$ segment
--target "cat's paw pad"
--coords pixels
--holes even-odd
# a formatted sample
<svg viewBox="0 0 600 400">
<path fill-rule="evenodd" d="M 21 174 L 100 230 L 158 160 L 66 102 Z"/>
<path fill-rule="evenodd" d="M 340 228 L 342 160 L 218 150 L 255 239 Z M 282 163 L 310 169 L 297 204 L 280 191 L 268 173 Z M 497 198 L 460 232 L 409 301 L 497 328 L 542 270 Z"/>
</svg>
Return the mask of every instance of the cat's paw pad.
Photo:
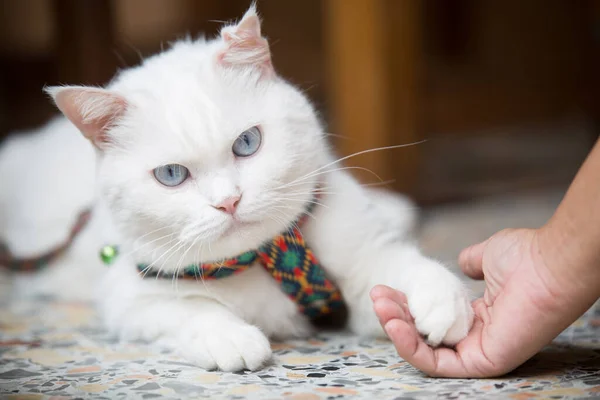
<svg viewBox="0 0 600 400">
<path fill-rule="evenodd" d="M 465 337 L 470 329 L 473 321 L 473 312 L 468 293 L 457 278 L 455 282 L 447 282 L 443 285 L 433 285 L 427 289 L 418 291 L 409 298 L 408 305 L 418 331 L 425 337 L 428 344 L 435 347 L 442 343 L 446 345 L 454 345 Z"/>
<path fill-rule="evenodd" d="M 206 370 L 218 370 L 231 372 L 247 369 L 256 370 L 262 367 L 271 357 L 272 352 L 269 341 L 265 335 L 257 328 L 250 325 L 238 323 L 229 323 L 207 330 L 206 325 L 199 330 L 192 329 L 182 332 L 182 341 L 179 347 L 183 356 Z"/>
</svg>

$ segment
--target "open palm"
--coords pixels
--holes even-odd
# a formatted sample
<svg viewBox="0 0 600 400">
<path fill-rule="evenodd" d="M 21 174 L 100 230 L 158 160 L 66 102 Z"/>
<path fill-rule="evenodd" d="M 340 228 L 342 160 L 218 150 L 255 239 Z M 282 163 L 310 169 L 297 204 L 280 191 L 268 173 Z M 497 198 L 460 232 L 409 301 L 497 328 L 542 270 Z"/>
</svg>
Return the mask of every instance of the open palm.
<svg viewBox="0 0 600 400">
<path fill-rule="evenodd" d="M 519 229 L 499 232 L 486 241 L 461 252 L 459 262 L 464 273 L 475 279 L 484 279 L 486 284 L 485 296 L 474 301 L 475 320 L 469 335 L 453 348 L 430 348 L 417 330 L 404 294 L 386 286 L 376 286 L 371 293 L 375 311 L 387 334 L 393 342 L 400 356 L 417 368 L 432 376 L 457 377 L 488 377 L 501 375 L 514 369 L 533 355 L 571 323 L 564 320 L 564 305 L 561 301 L 560 285 L 545 267 L 538 247 L 537 230 Z"/>
</svg>

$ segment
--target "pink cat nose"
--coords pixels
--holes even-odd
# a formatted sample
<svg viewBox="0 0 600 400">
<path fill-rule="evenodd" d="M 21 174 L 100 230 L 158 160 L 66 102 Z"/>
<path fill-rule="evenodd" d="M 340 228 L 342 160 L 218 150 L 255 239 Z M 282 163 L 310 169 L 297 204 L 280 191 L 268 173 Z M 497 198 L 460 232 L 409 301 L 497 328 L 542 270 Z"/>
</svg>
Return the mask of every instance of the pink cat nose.
<svg viewBox="0 0 600 400">
<path fill-rule="evenodd" d="M 213 206 L 215 208 L 223 212 L 233 215 L 235 212 L 240 201 L 241 197 L 242 196 L 232 196 L 234 197 L 229 197 L 225 199 L 218 204 Z"/>
</svg>

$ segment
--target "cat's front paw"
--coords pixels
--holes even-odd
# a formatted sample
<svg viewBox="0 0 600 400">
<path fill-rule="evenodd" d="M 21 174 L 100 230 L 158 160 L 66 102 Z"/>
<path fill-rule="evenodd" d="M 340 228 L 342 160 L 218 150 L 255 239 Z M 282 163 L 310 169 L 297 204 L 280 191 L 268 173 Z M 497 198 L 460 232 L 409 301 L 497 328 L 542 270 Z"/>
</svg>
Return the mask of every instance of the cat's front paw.
<svg viewBox="0 0 600 400">
<path fill-rule="evenodd" d="M 205 321 L 195 321 L 190 325 L 183 327 L 179 347 L 183 356 L 203 368 L 209 370 L 218 370 L 232 372 L 246 369 L 256 370 L 262 367 L 271 357 L 272 353 L 269 340 L 257 327 L 236 321 L 221 322 L 218 326 L 208 327 Z"/>
<path fill-rule="evenodd" d="M 432 282 L 426 287 L 415 291 L 408 299 L 408 306 L 413 317 L 418 331 L 425 336 L 428 344 L 435 347 L 442 343 L 446 345 L 455 345 L 467 335 L 471 327 L 474 315 L 468 293 L 457 277 L 453 276 L 451 278 Z"/>
</svg>

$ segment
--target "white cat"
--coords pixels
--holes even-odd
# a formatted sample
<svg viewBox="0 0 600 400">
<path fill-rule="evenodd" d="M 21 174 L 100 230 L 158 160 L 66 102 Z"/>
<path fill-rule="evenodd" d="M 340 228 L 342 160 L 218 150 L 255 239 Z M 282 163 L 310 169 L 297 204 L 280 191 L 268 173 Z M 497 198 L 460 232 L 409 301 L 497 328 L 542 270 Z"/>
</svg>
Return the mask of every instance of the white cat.
<svg viewBox="0 0 600 400">
<path fill-rule="evenodd" d="M 0 194 L 2 236 L 17 255 L 29 255 L 60 241 L 78 212 L 95 201 L 92 224 L 79 236 L 65 259 L 34 277 L 18 279 L 32 292 L 88 297 L 105 268 L 97 302 L 108 328 L 124 340 L 156 340 L 176 347 L 183 355 L 204 368 L 230 371 L 259 368 L 272 356 L 268 337 L 302 336 L 311 333 L 311 325 L 268 272 L 259 265 L 228 278 L 196 282 L 142 278 L 135 267 L 138 262 L 150 263 L 157 269 L 171 273 L 186 265 L 237 256 L 286 230 L 304 211 L 317 192 L 321 195 L 302 230 L 305 239 L 342 293 L 349 309 L 349 329 L 363 335 L 384 335 L 372 309 L 369 291 L 375 284 L 386 284 L 406 293 L 417 327 L 433 345 L 456 343 L 466 335 L 474 318 L 467 293 L 458 278 L 438 263 L 423 256 L 404 236 L 414 216 L 405 199 L 363 187 L 336 163 L 314 110 L 303 94 L 275 73 L 255 8 L 251 7 L 237 25 L 224 27 L 219 38 L 213 40 L 181 41 L 170 50 L 145 60 L 141 66 L 121 72 L 107 88 L 67 86 L 47 89 L 70 122 L 58 119 L 33 135 L 11 138 L 0 154 Z M 102 267 L 97 256 L 100 246 L 118 243 L 122 252 L 110 267 Z M 93 143 L 98 156 L 96 163 L 92 148 L 74 132 L 78 130 Z"/>
</svg>

